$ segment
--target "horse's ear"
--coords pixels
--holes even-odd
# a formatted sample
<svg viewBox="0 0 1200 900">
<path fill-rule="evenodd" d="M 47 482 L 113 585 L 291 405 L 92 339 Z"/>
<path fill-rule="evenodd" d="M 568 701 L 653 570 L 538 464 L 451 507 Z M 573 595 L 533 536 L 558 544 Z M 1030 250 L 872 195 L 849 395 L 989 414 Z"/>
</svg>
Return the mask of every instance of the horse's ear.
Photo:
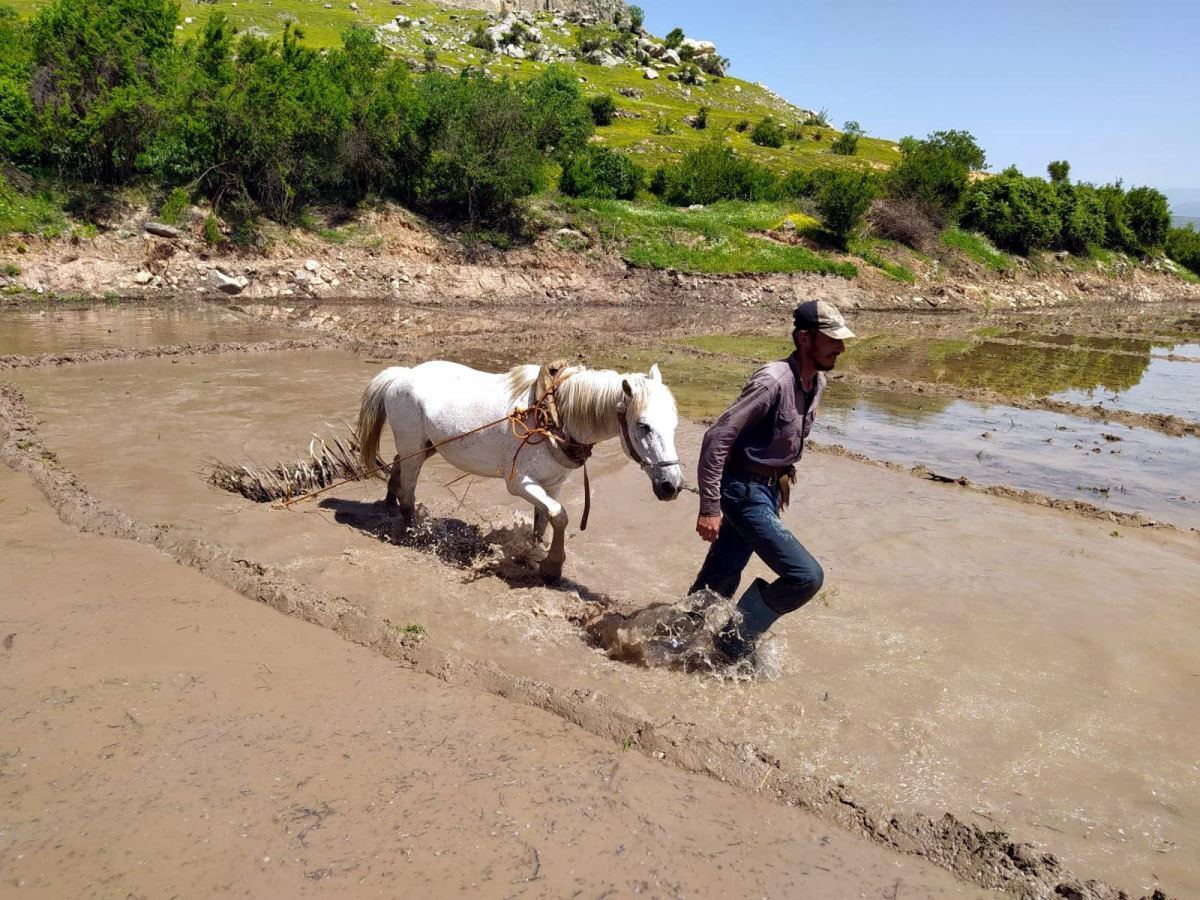
<svg viewBox="0 0 1200 900">
<path fill-rule="evenodd" d="M 622 390 L 624 394 L 627 398 L 632 398 L 633 394 L 632 388 L 628 380 L 629 379 L 622 379 Z"/>
<path fill-rule="evenodd" d="M 652 364 L 649 375 L 650 373 L 651 380 L 661 383 L 662 381 L 661 373 L 657 364 Z"/>
</svg>

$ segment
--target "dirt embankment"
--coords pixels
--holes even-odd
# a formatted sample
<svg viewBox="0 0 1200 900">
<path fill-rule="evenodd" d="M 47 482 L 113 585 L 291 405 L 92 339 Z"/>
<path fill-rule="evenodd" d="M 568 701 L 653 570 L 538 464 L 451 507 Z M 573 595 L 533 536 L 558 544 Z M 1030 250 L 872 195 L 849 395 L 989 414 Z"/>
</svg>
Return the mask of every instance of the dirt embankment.
<svg viewBox="0 0 1200 900">
<path fill-rule="evenodd" d="M 428 650 L 416 635 L 388 627 L 388 623 L 339 597 L 312 590 L 281 571 L 234 555 L 213 542 L 197 539 L 177 540 L 170 530 L 140 522 L 91 494 L 42 442 L 19 392 L 7 385 L 0 390 L 0 452 L 10 467 L 29 474 L 65 523 L 86 532 L 121 538 L 150 546 L 247 597 L 304 620 L 326 627 L 391 659 L 456 684 L 481 688 L 518 702 L 548 710 L 603 737 L 618 740 L 632 736 L 636 747 L 689 771 L 710 774 L 748 790 L 760 790 L 769 776 L 774 800 L 811 810 L 827 821 L 846 827 L 883 846 L 928 859 L 981 887 L 1008 890 L 1022 897 L 1048 898 L 1058 896 L 1111 900 L 1126 896 L 1111 886 L 1075 876 L 1052 854 L 1012 840 L 1002 831 L 987 831 L 952 817 L 888 812 L 858 800 L 847 786 L 786 771 L 769 753 L 742 743 L 691 735 L 681 742 L 675 722 L 655 722 L 630 712 L 617 698 L 595 690 L 582 693 L 504 671 L 489 662 Z"/>
<path fill-rule="evenodd" d="M 454 237 L 433 232 L 400 209 L 365 214 L 353 239 L 339 245 L 297 229 L 279 232 L 265 251 L 220 251 L 209 247 L 198 237 L 198 228 L 147 232 L 148 210 L 128 209 L 97 238 L 48 240 L 10 237 L 0 239 L 0 256 L 20 272 L 0 277 L 0 288 L 17 293 L 64 296 L 236 296 L 247 301 L 269 300 L 283 303 L 336 298 L 382 298 L 422 305 L 449 303 L 550 304 L 565 302 L 628 306 L 695 303 L 719 307 L 792 305 L 797 297 L 822 296 L 847 309 L 909 309 L 918 311 L 1028 309 L 1116 300 L 1146 303 L 1171 299 L 1200 299 L 1200 287 L 1144 265 L 1131 267 L 1118 277 L 1053 261 L 1038 272 L 1030 268 L 997 274 L 964 261 L 935 266 L 914 285 L 904 285 L 867 266 L 856 281 L 812 275 L 707 276 L 635 269 L 594 244 L 594 239 L 569 229 L 547 232 L 530 245 L 507 251 L 463 244 Z M 563 231 L 570 231 L 569 243 L 587 252 L 563 249 Z"/>
</svg>

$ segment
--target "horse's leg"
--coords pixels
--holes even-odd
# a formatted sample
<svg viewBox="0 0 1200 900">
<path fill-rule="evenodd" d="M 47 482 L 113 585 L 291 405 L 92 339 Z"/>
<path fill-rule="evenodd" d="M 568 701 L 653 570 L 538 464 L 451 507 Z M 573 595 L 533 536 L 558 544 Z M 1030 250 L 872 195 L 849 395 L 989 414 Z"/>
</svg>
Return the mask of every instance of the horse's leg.
<svg viewBox="0 0 1200 900">
<path fill-rule="evenodd" d="M 415 491 L 420 472 L 424 462 L 433 452 L 428 442 L 422 439 L 414 441 L 413 436 L 393 430 L 397 452 L 392 465 L 392 471 L 389 478 L 385 503 L 389 508 L 398 507 L 399 514 L 407 524 L 411 524 L 415 508 Z"/>
<path fill-rule="evenodd" d="M 535 545 L 544 542 L 545 533 L 549 522 L 549 516 L 541 507 L 535 505 L 534 521 L 533 526 L 533 538 Z M 549 485 L 544 487 L 547 494 L 554 500 L 558 500 L 559 492 L 562 485 L 561 484 Z"/>
<path fill-rule="evenodd" d="M 539 567 L 539 571 L 547 580 L 554 581 L 560 579 L 565 558 L 565 535 L 568 519 L 565 509 L 551 494 L 546 488 L 527 476 L 522 476 L 508 481 L 508 488 L 511 494 L 525 498 L 535 506 L 535 523 L 539 511 L 548 519 L 553 528 L 553 537 L 548 554 Z"/>
<path fill-rule="evenodd" d="M 401 462 L 401 457 L 397 453 L 392 464 L 391 471 L 387 486 L 387 491 L 385 499 L 385 506 L 392 508 L 399 505 L 399 496 L 401 489 L 403 469 Z"/>
</svg>

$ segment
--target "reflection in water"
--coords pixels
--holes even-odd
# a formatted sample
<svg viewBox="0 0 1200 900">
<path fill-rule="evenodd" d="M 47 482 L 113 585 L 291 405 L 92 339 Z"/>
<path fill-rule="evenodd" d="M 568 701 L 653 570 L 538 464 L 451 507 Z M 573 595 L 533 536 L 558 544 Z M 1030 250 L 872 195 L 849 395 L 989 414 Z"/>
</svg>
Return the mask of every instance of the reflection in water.
<svg viewBox="0 0 1200 900">
<path fill-rule="evenodd" d="M 880 336 L 864 340 L 846 353 L 846 367 L 871 373 L 920 381 L 947 383 L 966 388 L 980 388 L 1018 396 L 1045 396 L 1064 390 L 1101 388 L 1112 391 L 1126 390 L 1139 382 L 1150 361 L 1150 344 L 1146 341 L 1139 355 L 1089 350 L 1007 344 L 990 341 L 977 342 Z"/>
</svg>

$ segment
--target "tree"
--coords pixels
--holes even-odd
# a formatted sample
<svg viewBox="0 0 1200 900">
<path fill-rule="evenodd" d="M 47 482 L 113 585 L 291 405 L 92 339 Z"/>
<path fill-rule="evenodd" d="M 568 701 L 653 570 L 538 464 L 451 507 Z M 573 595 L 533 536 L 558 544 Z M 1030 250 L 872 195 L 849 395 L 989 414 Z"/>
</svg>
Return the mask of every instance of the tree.
<svg viewBox="0 0 1200 900">
<path fill-rule="evenodd" d="M 963 223 L 986 234 L 997 246 L 1023 254 L 1035 249 L 1053 246 L 1059 237 L 1062 224 L 1060 198 L 1055 188 L 1043 179 L 1023 176 L 1014 166 L 996 176 L 974 183 L 968 193 Z"/>
<path fill-rule="evenodd" d="M 925 143 L 935 148 L 945 150 L 968 169 L 976 171 L 983 171 L 987 169 L 986 156 L 984 151 L 970 132 L 958 130 L 946 130 L 934 132 L 927 136 Z"/>
<path fill-rule="evenodd" d="M 816 207 L 826 228 L 841 248 L 845 249 L 862 220 L 876 194 L 875 182 L 871 175 L 865 172 L 838 170 L 827 170 L 821 173 L 816 198 Z"/>
<path fill-rule="evenodd" d="M 843 132 L 831 143 L 830 152 L 839 155 L 851 156 L 855 154 L 860 136 L 864 133 L 858 122 L 853 120 L 845 122 Z"/>
<path fill-rule="evenodd" d="M 1138 249 L 1149 254 L 1162 249 L 1170 229 L 1171 219 L 1168 202 L 1165 196 L 1157 190 L 1149 187 L 1138 187 L 1129 191 L 1125 197 L 1129 223 Z"/>
<path fill-rule="evenodd" d="M 1086 184 L 1072 185 L 1064 179 L 1053 183 L 1059 197 L 1062 223 L 1060 241 L 1064 248 L 1077 253 L 1084 252 L 1090 247 L 1103 245 L 1106 227 L 1104 205 L 1094 186 Z"/>
<path fill-rule="evenodd" d="M 564 66 L 552 65 L 523 85 L 522 90 L 529 112 L 529 118 L 537 145 L 545 151 L 553 151 L 561 160 L 584 146 L 594 130 L 593 111 L 583 97 L 577 78 Z"/>
<path fill-rule="evenodd" d="M 908 136 L 900 142 L 902 159 L 888 174 L 886 186 L 889 197 L 917 204 L 938 225 L 948 224 L 957 218 L 969 181 L 969 165 L 962 160 L 970 154 L 963 151 L 961 143 L 957 148 L 951 143 L 931 135 L 922 141 Z M 942 134 L 966 134 L 961 132 L 942 132 Z"/>
<path fill-rule="evenodd" d="M 644 10 L 640 7 L 636 5 L 631 5 L 628 7 L 629 23 L 629 29 L 634 32 L 641 32 L 644 22 Z"/>
<path fill-rule="evenodd" d="M 701 130 L 707 129 L 709 108 L 707 106 L 701 105 L 695 115 L 692 119 L 691 124 L 694 129 Z"/>
<path fill-rule="evenodd" d="M 1064 184 L 1069 181 L 1070 163 L 1065 160 L 1051 161 L 1047 166 L 1047 171 L 1053 184 Z"/>
<path fill-rule="evenodd" d="M 151 138 L 155 97 L 161 68 L 172 50 L 179 6 L 171 0 L 55 0 L 34 16 L 29 28 L 33 68 L 33 99 L 43 151 L 62 171 L 111 183 L 120 182 L 134 173 L 138 155 Z"/>
<path fill-rule="evenodd" d="M 456 78 L 436 73 L 423 77 L 419 87 L 429 111 L 427 129 L 431 157 L 422 182 L 421 199 L 435 209 L 475 224 L 504 222 L 516 211 L 517 201 L 540 188 L 545 158 L 540 150 L 538 129 L 531 119 L 529 98 L 518 93 L 512 82 L 491 80 L 481 75 L 467 74 Z"/>
<path fill-rule="evenodd" d="M 668 48 L 672 49 L 677 48 L 681 45 L 685 37 L 685 33 L 681 28 L 675 27 L 664 37 L 664 45 Z"/>
</svg>

